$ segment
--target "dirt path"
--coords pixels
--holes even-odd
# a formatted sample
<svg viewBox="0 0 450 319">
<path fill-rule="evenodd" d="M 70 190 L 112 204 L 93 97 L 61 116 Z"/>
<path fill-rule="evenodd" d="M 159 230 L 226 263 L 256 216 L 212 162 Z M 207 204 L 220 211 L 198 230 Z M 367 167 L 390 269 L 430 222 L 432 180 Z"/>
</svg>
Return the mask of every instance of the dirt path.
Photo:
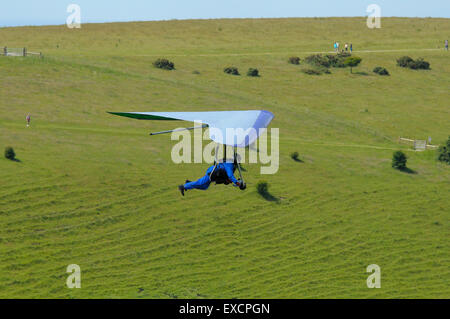
<svg viewBox="0 0 450 319">
<path fill-rule="evenodd" d="M 285 55 L 290 53 L 284 52 L 260 52 L 258 53 L 223 53 L 213 54 L 215 53 L 207 54 L 164 54 L 165 56 L 176 57 L 187 57 L 194 56 L 205 57 L 228 56 L 251 56 L 274 55 Z M 443 49 L 394 49 L 392 50 L 353 50 L 353 53 L 378 53 L 401 52 L 408 52 L 431 51 L 443 51 Z M 299 51 L 295 54 L 326 54 L 335 53 L 335 51 Z M 151 55 L 131 55 L 129 56 L 144 57 L 158 57 L 162 54 L 153 54 Z"/>
</svg>

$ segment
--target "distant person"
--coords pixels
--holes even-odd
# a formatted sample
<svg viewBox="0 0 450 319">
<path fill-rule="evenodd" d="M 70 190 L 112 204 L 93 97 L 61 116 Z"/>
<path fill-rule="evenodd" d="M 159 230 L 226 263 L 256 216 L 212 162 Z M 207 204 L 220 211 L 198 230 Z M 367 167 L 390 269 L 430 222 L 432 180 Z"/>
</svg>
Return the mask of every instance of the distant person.
<svg viewBox="0 0 450 319">
<path fill-rule="evenodd" d="M 345 51 L 348 51 L 348 43 L 345 43 Z"/>
<path fill-rule="evenodd" d="M 352 52 L 352 43 L 350 43 L 350 52 Z"/>
<path fill-rule="evenodd" d="M 338 53 L 339 51 L 339 46 L 340 46 L 339 42 L 336 42 L 337 50 Z"/>
<path fill-rule="evenodd" d="M 26 117 L 27 127 L 31 126 L 30 125 L 31 117 L 29 113 Z"/>
<path fill-rule="evenodd" d="M 337 52 L 337 43 L 335 40 L 334 45 L 334 51 Z"/>
<path fill-rule="evenodd" d="M 448 52 L 448 40 L 445 40 L 445 48 Z"/>
</svg>

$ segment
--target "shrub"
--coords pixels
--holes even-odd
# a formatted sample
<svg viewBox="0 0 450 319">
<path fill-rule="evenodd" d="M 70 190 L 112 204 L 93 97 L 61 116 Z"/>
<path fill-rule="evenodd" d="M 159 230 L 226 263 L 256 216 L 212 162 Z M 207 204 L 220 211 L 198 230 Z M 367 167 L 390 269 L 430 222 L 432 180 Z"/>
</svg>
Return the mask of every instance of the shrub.
<svg viewBox="0 0 450 319">
<path fill-rule="evenodd" d="M 235 75 L 240 75 L 238 69 L 239 68 L 233 67 L 226 67 L 224 70 L 225 73 Z"/>
<path fill-rule="evenodd" d="M 258 182 L 257 187 L 257 192 L 264 197 L 268 195 L 269 194 L 268 189 L 268 183 L 264 181 L 260 181 L 262 182 Z"/>
<path fill-rule="evenodd" d="M 292 154 L 290 155 L 293 160 L 297 162 L 303 162 L 299 157 L 299 153 L 297 152 L 292 152 L 294 153 L 290 153 Z"/>
<path fill-rule="evenodd" d="M 338 68 L 346 67 L 345 63 L 344 65 L 344 60 L 348 57 L 352 55 L 349 53 L 344 52 L 344 53 L 333 54 L 329 54 L 325 55 L 325 57 L 328 61 L 330 66 L 335 67 L 340 67 Z"/>
<path fill-rule="evenodd" d="M 259 76 L 259 72 L 258 69 L 254 68 L 249 68 L 248 73 L 247 71 L 247 76 L 257 77 Z"/>
<path fill-rule="evenodd" d="M 352 74 L 352 68 L 358 66 L 362 60 L 362 59 L 358 57 L 354 57 L 350 56 L 345 59 L 344 62 L 345 65 L 350 67 Z"/>
<path fill-rule="evenodd" d="M 175 69 L 174 64 L 174 63 L 166 59 L 162 58 L 160 58 L 153 62 L 153 66 L 157 68 L 168 70 L 172 70 Z"/>
<path fill-rule="evenodd" d="M 378 66 L 374 68 L 373 72 L 380 75 L 389 75 L 389 73 L 387 69 L 383 67 Z"/>
<path fill-rule="evenodd" d="M 327 68 L 330 67 L 330 62 L 327 57 L 325 57 L 320 54 L 313 54 L 315 55 L 311 55 L 305 58 L 305 62 L 306 62 L 309 64 L 317 66 L 322 66 Z"/>
<path fill-rule="evenodd" d="M 298 57 L 293 56 L 288 59 L 288 63 L 296 65 L 299 65 L 300 63 L 300 58 Z"/>
<path fill-rule="evenodd" d="M 327 55 L 325 55 L 325 57 L 328 61 L 330 66 L 334 67 L 338 67 L 342 64 L 341 59 L 339 59 L 337 55 L 329 54 Z"/>
<path fill-rule="evenodd" d="M 392 167 L 397 169 L 402 170 L 406 168 L 407 158 L 405 154 L 401 151 L 398 151 L 394 152 L 392 160 Z"/>
<path fill-rule="evenodd" d="M 411 63 L 409 67 L 412 69 L 423 69 L 427 70 L 430 69 L 430 63 L 426 61 L 422 58 L 419 58 L 412 63 Z"/>
<path fill-rule="evenodd" d="M 397 65 L 401 67 L 406 67 L 412 69 L 426 69 L 426 70 L 430 69 L 430 63 L 426 61 L 422 58 L 418 58 L 417 60 L 413 60 L 413 59 L 407 56 L 403 56 L 397 60 Z"/>
<path fill-rule="evenodd" d="M 437 159 L 442 162 L 444 162 L 450 165 L 450 135 L 446 143 L 446 144 L 440 146 L 437 151 L 438 154 Z"/>
<path fill-rule="evenodd" d="M 5 158 L 9 159 L 10 160 L 15 160 L 15 157 L 16 155 L 12 147 L 7 147 L 5 148 L 5 152 L 4 154 Z"/>
<path fill-rule="evenodd" d="M 397 65 L 401 67 L 409 67 L 410 64 L 414 62 L 414 60 L 408 56 L 403 56 L 398 59 L 397 60 Z"/>
</svg>

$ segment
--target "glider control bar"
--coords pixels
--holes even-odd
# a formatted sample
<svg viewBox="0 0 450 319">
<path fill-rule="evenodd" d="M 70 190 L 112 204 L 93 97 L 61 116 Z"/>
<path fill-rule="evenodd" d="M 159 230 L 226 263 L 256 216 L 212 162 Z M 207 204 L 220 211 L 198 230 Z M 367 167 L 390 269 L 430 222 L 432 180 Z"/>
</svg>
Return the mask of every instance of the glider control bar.
<svg viewBox="0 0 450 319">
<path fill-rule="evenodd" d="M 171 130 L 164 131 L 152 133 L 149 134 L 151 135 L 156 135 L 169 133 L 181 131 L 197 129 L 200 129 L 208 127 L 208 124 L 204 124 L 201 126 L 199 126 L 187 128 L 182 128 Z"/>
</svg>

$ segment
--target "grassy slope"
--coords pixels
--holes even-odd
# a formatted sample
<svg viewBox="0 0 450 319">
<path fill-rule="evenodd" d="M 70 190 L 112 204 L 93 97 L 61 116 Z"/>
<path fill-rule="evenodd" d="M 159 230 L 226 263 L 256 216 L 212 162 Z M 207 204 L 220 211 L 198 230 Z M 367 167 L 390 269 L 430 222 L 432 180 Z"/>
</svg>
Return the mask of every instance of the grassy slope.
<svg viewBox="0 0 450 319">
<path fill-rule="evenodd" d="M 0 161 L 0 297 L 123 297 L 127 298 L 236 297 L 298 298 L 319 297 L 449 297 L 449 168 L 434 161 L 434 152 L 408 152 L 410 166 L 417 174 L 402 173 L 389 168 L 393 150 L 405 148 L 395 143 L 398 136 L 424 138 L 432 136 L 434 142 L 443 142 L 450 133 L 448 91 L 450 84 L 449 53 L 441 51 L 419 51 L 441 47 L 450 27 L 449 19 L 383 19 L 383 29 L 369 31 L 363 18 L 345 19 L 289 19 L 181 21 L 87 25 L 76 31 L 64 27 L 0 28 L 1 45 L 45 52 L 44 60 L 0 57 L 0 146 L 13 145 L 21 162 Z M 147 132 L 167 128 L 167 123 L 134 121 L 110 116 L 105 111 L 245 109 L 262 107 L 277 114 L 272 126 L 280 128 L 280 172 L 274 176 L 259 176 L 259 165 L 247 165 L 249 188 L 246 192 L 221 186 L 213 187 L 207 192 L 190 192 L 182 199 L 175 187 L 186 178 L 194 178 L 204 172 L 206 164 L 178 165 L 171 163 L 169 136 L 149 138 Z M 298 67 L 285 63 L 292 53 L 305 57 L 305 52 L 330 50 L 333 40 L 353 42 L 355 50 L 411 50 L 407 52 L 358 52 L 364 62 L 354 71 L 366 71 L 369 75 L 350 74 L 348 69 L 333 69 L 331 75 L 311 76 L 301 73 Z M 395 59 L 403 53 L 431 61 L 432 71 L 413 71 L 395 67 Z M 66 266 L 74 262 L 82 267 L 82 290 L 65 289 Z M 365 267 L 374 262 L 382 267 L 382 289 L 367 289 Z M 278 204 L 260 199 L 253 187 L 260 178 L 269 181 L 272 194 L 283 199 Z M 257 78 L 226 76 L 221 70 L 228 65 L 238 66 L 243 72 L 249 67 L 258 67 L 263 77 Z M 170 72 L 153 69 L 150 64 L 158 55 L 172 58 L 178 70 Z M 389 68 L 390 78 L 372 75 L 370 70 L 379 65 Z M 292 162 L 288 154 L 298 150 L 305 163 Z M 32 112 L 32 128 L 24 127 L 25 113 Z"/>
</svg>

